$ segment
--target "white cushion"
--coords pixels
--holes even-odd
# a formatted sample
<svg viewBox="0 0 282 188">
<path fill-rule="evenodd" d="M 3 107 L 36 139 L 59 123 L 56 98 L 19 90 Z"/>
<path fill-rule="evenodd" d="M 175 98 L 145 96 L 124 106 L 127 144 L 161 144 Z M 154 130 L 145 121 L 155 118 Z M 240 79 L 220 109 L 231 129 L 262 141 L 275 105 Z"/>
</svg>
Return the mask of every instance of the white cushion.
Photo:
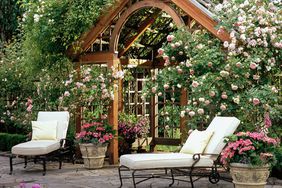
<svg viewBox="0 0 282 188">
<path fill-rule="evenodd" d="M 57 128 L 58 122 L 56 121 L 32 121 L 32 140 L 56 140 L 57 138 Z"/>
<path fill-rule="evenodd" d="M 234 117 L 221 117 L 217 116 L 219 117 L 215 117 L 210 124 L 207 129 L 209 131 L 213 131 L 214 133 L 209 142 L 207 146 L 204 151 L 204 153 L 207 153 L 220 154 L 226 144 L 224 142 L 224 138 L 233 134 L 237 128 L 240 122 L 241 121 Z"/>
<path fill-rule="evenodd" d="M 191 167 L 191 166 L 194 162 L 193 158 L 191 154 L 177 153 L 159 153 L 157 154 L 132 154 L 122 155 L 120 158 L 120 164 L 121 166 L 125 166 L 131 169 L 149 169 L 164 168 L 185 167 Z M 194 166 L 198 167 L 211 167 L 213 164 L 213 160 L 206 156 L 201 156 L 201 158 L 199 162 Z"/>
<path fill-rule="evenodd" d="M 12 147 L 12 154 L 19 155 L 27 155 L 31 156 L 36 155 L 42 155 L 47 154 L 60 148 L 60 142 L 56 140 L 34 140 L 27 142 L 16 145 Z"/>
<path fill-rule="evenodd" d="M 38 114 L 37 122 L 38 121 L 47 121 L 56 120 L 58 121 L 57 138 L 58 140 L 66 138 L 67 131 L 69 122 L 69 112 L 65 111 L 51 111 L 53 112 L 47 111 L 40 111 Z"/>
<path fill-rule="evenodd" d="M 180 153 L 185 153 L 189 154 L 202 153 L 206 147 L 210 139 L 213 134 L 213 131 L 207 131 L 209 130 L 202 131 L 194 130 L 189 136 L 182 148 L 181 147 Z"/>
</svg>

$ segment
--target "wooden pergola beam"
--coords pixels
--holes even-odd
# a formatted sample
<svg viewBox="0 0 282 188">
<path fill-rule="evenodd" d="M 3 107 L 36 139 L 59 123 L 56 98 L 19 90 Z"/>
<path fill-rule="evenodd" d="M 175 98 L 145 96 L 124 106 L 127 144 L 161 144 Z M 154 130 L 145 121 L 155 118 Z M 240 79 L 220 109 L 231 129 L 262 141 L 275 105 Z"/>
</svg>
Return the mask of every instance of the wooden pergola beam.
<svg viewBox="0 0 282 188">
<path fill-rule="evenodd" d="M 67 52 L 68 55 L 74 57 L 74 58 L 79 56 L 78 55 L 82 52 L 84 52 L 91 47 L 91 46 L 100 34 L 101 33 L 107 28 L 112 21 L 126 5 L 130 0 L 119 0 L 121 1 L 117 1 L 115 5 L 111 6 L 107 13 L 102 15 L 102 17 L 97 20 L 99 20 L 98 23 L 93 26 L 87 33 L 83 34 L 81 38 L 78 40 L 78 44 L 80 44 L 81 45 L 79 50 L 77 53 L 74 49 L 74 46 L 69 47 L 68 51 Z"/>
<path fill-rule="evenodd" d="M 83 55 L 82 54 L 79 58 L 79 61 L 83 64 L 101 63 L 108 63 L 113 61 L 117 58 L 115 53 L 107 52 L 94 52 L 92 53 L 87 53 Z"/>
<path fill-rule="evenodd" d="M 190 16 L 215 36 L 221 40 L 222 41 L 229 41 L 230 39 L 229 34 L 227 31 L 221 30 L 219 33 L 217 29 L 214 28 L 219 24 L 215 21 L 215 20 L 206 14 L 199 8 L 193 4 L 190 0 L 171 0 L 174 4 L 181 8 L 184 12 Z"/>
<path fill-rule="evenodd" d="M 137 31 L 137 34 L 133 36 L 129 39 L 126 41 L 125 46 L 121 51 L 120 50 L 118 56 L 120 57 L 124 55 L 129 49 L 133 44 L 146 30 L 148 28 L 154 23 L 158 16 L 161 11 L 160 9 L 156 10 L 151 16 L 150 14 L 141 24 Z"/>
</svg>

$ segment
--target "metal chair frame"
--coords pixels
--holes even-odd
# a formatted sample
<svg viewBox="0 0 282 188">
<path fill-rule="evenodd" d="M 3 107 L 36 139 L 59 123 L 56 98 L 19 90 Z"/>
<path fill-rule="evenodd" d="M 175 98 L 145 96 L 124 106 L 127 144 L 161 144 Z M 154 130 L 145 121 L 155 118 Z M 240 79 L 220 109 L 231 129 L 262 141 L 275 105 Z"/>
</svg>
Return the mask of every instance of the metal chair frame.
<svg viewBox="0 0 282 188">
<path fill-rule="evenodd" d="M 9 157 L 10 169 L 10 173 L 8 174 L 12 175 L 13 173 L 13 166 L 16 165 L 20 164 L 24 164 L 24 168 L 26 168 L 28 163 L 33 162 L 34 164 L 42 162 L 43 168 L 43 176 L 46 175 L 46 162 L 49 161 L 53 160 L 56 158 L 58 158 L 59 164 L 59 169 L 61 169 L 62 165 L 63 157 L 67 155 L 69 155 L 69 157 L 72 161 L 73 165 L 75 161 L 75 154 L 73 146 L 72 148 L 72 143 L 70 140 L 66 139 L 61 139 L 60 142 L 60 147 L 59 149 L 52 152 L 44 155 L 24 156 L 23 155 L 24 161 L 22 162 L 13 163 L 13 158 L 17 157 L 17 155 L 11 154 Z"/>
<path fill-rule="evenodd" d="M 125 166 L 120 166 L 118 169 L 119 176 L 120 182 L 120 188 L 123 186 L 123 180 L 126 179 L 130 179 L 132 178 L 134 188 L 136 188 L 137 184 L 144 182 L 153 178 L 168 179 L 172 180 L 171 184 L 169 184 L 169 188 L 170 187 L 175 183 L 175 180 L 186 182 L 190 183 L 192 188 L 194 188 L 194 182 L 204 177 L 209 177 L 209 181 L 213 184 L 216 184 L 221 179 L 217 169 L 218 163 L 218 159 L 214 161 L 214 163 L 211 167 L 199 166 L 195 166 L 200 160 L 201 159 L 201 155 L 209 155 L 218 157 L 218 154 L 201 154 L 197 153 L 199 154 L 194 154 L 193 157 L 194 162 L 191 167 L 185 167 L 165 168 L 161 168 L 139 169 L 131 169 Z M 165 170 L 164 173 L 159 174 L 161 173 L 156 174 L 152 173 L 143 173 L 140 175 L 136 175 L 137 172 L 146 171 L 155 171 L 157 170 Z M 132 171 L 131 176 L 122 176 L 122 172 L 124 172 L 125 171 Z M 201 172 L 197 172 L 195 171 L 199 169 L 210 169 L 210 173 Z M 189 176 L 189 180 L 181 179 L 176 178 L 176 177 L 180 177 L 183 176 Z M 136 181 L 136 179 L 141 179 L 140 181 Z M 167 173 L 169 169 L 170 173 Z M 194 179 L 193 178 L 193 177 L 198 177 Z"/>
</svg>

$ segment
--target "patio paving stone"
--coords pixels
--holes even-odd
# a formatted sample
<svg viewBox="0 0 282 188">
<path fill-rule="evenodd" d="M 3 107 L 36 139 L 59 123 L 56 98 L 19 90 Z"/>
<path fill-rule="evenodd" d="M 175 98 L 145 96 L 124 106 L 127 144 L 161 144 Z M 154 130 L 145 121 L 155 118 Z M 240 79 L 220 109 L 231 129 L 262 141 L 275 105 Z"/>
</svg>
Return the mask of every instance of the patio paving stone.
<svg viewBox="0 0 282 188">
<path fill-rule="evenodd" d="M 63 166 L 61 170 L 58 169 L 58 162 L 47 162 L 47 172 L 45 176 L 42 176 L 42 168 L 41 164 L 35 165 L 30 162 L 25 170 L 22 165 L 18 165 L 14 166 L 14 174 L 9 176 L 9 158 L 4 156 L 0 156 L 0 177 L 0 188 L 18 188 L 19 183 L 23 181 L 27 182 L 27 188 L 31 188 L 32 183 L 37 183 L 42 185 L 42 188 L 115 188 L 119 187 L 119 180 L 117 167 L 108 165 L 104 168 L 96 170 L 88 170 L 84 168 L 82 164 L 77 164 L 63 163 Z M 207 178 L 204 178 L 199 181 L 195 183 L 195 188 L 232 188 L 234 187 L 232 183 L 224 181 L 220 181 L 217 185 L 210 184 Z M 150 187 L 155 188 L 166 188 L 170 182 L 170 180 L 157 179 L 153 179 L 137 186 L 139 188 L 146 188 Z M 267 185 L 266 188 L 282 188 L 282 181 L 274 178 L 270 178 L 269 182 L 273 185 Z M 182 182 L 176 181 L 173 187 L 178 188 L 184 188 L 191 187 L 189 183 Z M 129 188 L 133 187 L 131 180 L 125 180 L 123 188 Z"/>
</svg>

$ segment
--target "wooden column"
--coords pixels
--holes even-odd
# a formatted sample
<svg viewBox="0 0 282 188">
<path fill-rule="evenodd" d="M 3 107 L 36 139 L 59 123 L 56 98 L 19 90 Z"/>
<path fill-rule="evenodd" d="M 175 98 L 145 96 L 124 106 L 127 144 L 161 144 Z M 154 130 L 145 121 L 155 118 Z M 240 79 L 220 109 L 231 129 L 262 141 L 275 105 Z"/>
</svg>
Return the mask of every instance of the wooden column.
<svg viewBox="0 0 282 188">
<path fill-rule="evenodd" d="M 186 125 L 187 119 L 186 115 L 185 117 L 181 117 L 180 120 L 180 141 L 181 143 L 185 142 L 186 139 L 188 134 L 187 135 L 188 131 Z M 182 88 L 181 90 L 180 105 L 182 107 L 187 105 L 188 97 L 187 93 L 187 89 L 186 88 Z"/>
<path fill-rule="evenodd" d="M 77 106 L 75 117 L 76 133 L 79 133 L 81 130 L 81 106 Z M 78 76 L 77 79 L 80 80 L 81 63 L 82 62 L 75 62 L 75 66 L 76 72 Z"/>
<path fill-rule="evenodd" d="M 109 121 L 110 125 L 112 125 L 114 130 L 116 130 L 115 138 L 111 141 L 109 148 L 109 160 L 110 164 L 118 164 L 118 115 L 119 99 L 119 95 L 118 88 L 114 88 L 114 99 L 111 103 L 111 105 L 109 111 Z M 114 65 L 115 66 L 119 66 L 120 61 L 119 60 L 116 55 L 114 59 L 113 57 L 113 60 L 108 62 L 108 68 L 110 68 Z M 115 84 L 119 85 L 117 80 Z"/>
</svg>

